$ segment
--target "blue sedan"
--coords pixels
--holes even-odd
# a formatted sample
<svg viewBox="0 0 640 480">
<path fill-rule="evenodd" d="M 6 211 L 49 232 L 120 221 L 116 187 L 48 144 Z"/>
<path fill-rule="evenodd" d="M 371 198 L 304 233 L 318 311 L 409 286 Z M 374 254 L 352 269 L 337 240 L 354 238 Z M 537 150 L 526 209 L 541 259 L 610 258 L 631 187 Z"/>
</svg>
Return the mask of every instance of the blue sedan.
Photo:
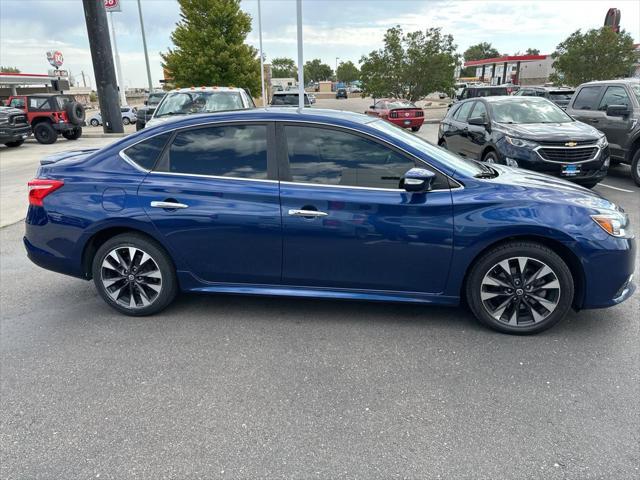
<svg viewBox="0 0 640 480">
<path fill-rule="evenodd" d="M 35 179 L 29 183 L 29 204 L 24 241 L 30 260 L 44 268 L 95 282 L 99 294 L 115 309 L 127 315 L 150 315 L 168 307 L 179 291 L 298 296 L 406 302 L 455 306 L 464 301 L 481 323 L 502 332 L 524 334 L 540 332 L 561 320 L 570 309 L 611 307 L 632 296 L 635 246 L 627 215 L 613 203 L 585 189 L 553 177 L 499 165 L 489 165 L 460 158 L 382 120 L 345 112 L 270 108 L 191 116 L 147 129 L 100 149 L 68 152 L 44 158 Z"/>
</svg>

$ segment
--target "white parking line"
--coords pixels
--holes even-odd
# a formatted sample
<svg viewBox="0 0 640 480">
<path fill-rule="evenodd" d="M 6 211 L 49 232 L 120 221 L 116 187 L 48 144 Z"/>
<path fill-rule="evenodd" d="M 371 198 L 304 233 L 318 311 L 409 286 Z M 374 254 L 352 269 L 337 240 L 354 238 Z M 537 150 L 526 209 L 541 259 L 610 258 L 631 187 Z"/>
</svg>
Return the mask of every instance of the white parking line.
<svg viewBox="0 0 640 480">
<path fill-rule="evenodd" d="M 607 185 L 608 184 L 599 183 L 598 186 L 601 186 L 616 190 L 621 191 L 627 193 L 635 193 L 631 190 L 629 190 L 613 186 Z"/>
</svg>

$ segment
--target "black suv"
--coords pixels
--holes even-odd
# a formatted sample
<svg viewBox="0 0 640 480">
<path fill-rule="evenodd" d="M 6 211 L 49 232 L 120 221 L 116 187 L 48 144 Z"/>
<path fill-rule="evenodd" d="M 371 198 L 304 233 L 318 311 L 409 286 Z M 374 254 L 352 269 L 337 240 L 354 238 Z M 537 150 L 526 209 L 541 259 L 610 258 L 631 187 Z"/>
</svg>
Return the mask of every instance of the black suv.
<svg viewBox="0 0 640 480">
<path fill-rule="evenodd" d="M 591 188 L 606 176 L 610 160 L 607 139 L 601 132 L 588 125 L 574 120 L 555 104 L 543 98 L 508 96 L 465 100 L 453 106 L 440 124 L 437 144 L 461 156 L 489 163 L 498 163 L 527 169 L 561 177 Z"/>
<path fill-rule="evenodd" d="M 502 84 L 504 85 L 493 86 L 481 85 L 466 86 L 457 98 L 459 100 L 463 100 L 471 98 L 494 96 L 501 96 L 510 95 L 519 89 L 518 86 Z"/>
<path fill-rule="evenodd" d="M 155 109 L 166 94 L 165 92 L 154 92 L 149 94 L 147 99 L 144 102 L 144 107 L 138 108 L 136 115 L 136 130 L 138 131 L 144 128 L 147 122 L 152 116 L 155 110 Z"/>
<path fill-rule="evenodd" d="M 0 106 L 0 144 L 4 144 L 8 147 L 19 147 L 31 133 L 31 128 L 27 120 L 26 114 L 21 110 L 14 108 Z"/>
<path fill-rule="evenodd" d="M 567 109 L 567 113 L 576 119 L 589 124 L 601 131 L 605 134 L 610 145 L 611 153 L 611 159 L 613 163 L 625 163 L 631 165 L 631 173 L 636 184 L 640 186 L 640 78 L 591 82 L 580 85 L 577 89 Z"/>
<path fill-rule="evenodd" d="M 546 98 L 562 108 L 566 109 L 575 91 L 574 89 L 566 87 L 531 86 L 523 86 L 513 95 L 518 96 L 534 96 Z"/>
<path fill-rule="evenodd" d="M 336 99 L 344 98 L 347 99 L 348 97 L 347 89 L 345 88 L 338 88 L 336 91 Z"/>
</svg>

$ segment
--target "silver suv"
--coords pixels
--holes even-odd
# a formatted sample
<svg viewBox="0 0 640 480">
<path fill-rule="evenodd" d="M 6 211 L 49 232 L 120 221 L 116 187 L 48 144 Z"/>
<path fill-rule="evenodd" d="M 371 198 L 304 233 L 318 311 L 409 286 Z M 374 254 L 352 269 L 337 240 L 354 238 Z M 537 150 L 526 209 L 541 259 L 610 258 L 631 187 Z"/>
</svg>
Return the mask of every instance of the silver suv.
<svg viewBox="0 0 640 480">
<path fill-rule="evenodd" d="M 573 96 L 567 108 L 566 112 L 579 121 L 590 124 L 605 134 L 609 143 L 611 159 L 612 163 L 625 163 L 631 165 L 632 176 L 636 184 L 640 186 L 640 78 L 625 79 L 591 82 L 580 85 Z"/>
</svg>

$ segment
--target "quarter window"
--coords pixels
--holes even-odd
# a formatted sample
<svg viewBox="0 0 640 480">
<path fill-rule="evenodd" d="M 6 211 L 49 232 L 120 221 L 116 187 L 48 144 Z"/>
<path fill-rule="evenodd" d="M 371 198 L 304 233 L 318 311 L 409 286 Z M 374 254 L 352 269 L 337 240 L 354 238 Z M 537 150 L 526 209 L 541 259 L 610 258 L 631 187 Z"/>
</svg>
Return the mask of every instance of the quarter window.
<svg viewBox="0 0 640 480">
<path fill-rule="evenodd" d="M 180 131 L 176 136 L 170 147 L 168 167 L 170 172 L 192 174 L 257 179 L 267 179 L 267 125 L 225 125 Z"/>
<path fill-rule="evenodd" d="M 145 170 L 151 170 L 153 169 L 171 134 L 171 132 L 167 132 L 150 138 L 140 142 L 124 150 L 125 155 L 131 160 Z"/>
<path fill-rule="evenodd" d="M 597 101 L 601 92 L 601 87 L 597 86 L 593 86 L 591 87 L 585 87 L 581 89 L 577 95 L 575 102 L 574 100 L 573 108 L 577 109 L 586 110 L 596 110 Z"/>
<path fill-rule="evenodd" d="M 319 184 L 398 189 L 400 185 L 400 180 L 407 171 L 415 166 L 414 162 L 403 155 L 368 138 L 338 130 L 303 126 L 285 126 L 285 131 L 291 178 L 293 182 Z"/>
<path fill-rule="evenodd" d="M 606 111 L 608 107 L 612 105 L 624 105 L 628 107 L 632 105 L 624 87 L 620 86 L 611 86 L 607 88 L 607 89 L 599 105 L 598 110 Z"/>
</svg>

